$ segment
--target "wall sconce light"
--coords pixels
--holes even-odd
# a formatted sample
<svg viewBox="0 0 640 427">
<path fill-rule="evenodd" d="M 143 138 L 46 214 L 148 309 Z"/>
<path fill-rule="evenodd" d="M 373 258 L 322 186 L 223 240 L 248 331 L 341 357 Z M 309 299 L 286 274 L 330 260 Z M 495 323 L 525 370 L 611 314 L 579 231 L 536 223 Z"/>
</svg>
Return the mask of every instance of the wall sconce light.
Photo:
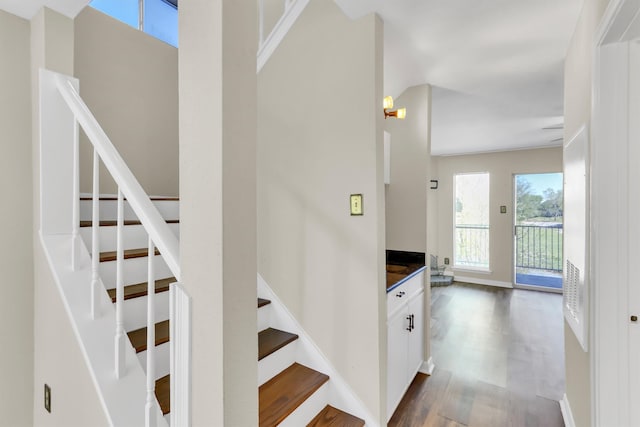
<svg viewBox="0 0 640 427">
<path fill-rule="evenodd" d="M 394 117 L 400 119 L 404 119 L 406 116 L 406 108 L 401 108 L 394 111 L 387 111 L 393 108 L 393 99 L 390 95 L 383 98 L 383 108 L 385 116 L 385 120 L 388 117 Z"/>
</svg>

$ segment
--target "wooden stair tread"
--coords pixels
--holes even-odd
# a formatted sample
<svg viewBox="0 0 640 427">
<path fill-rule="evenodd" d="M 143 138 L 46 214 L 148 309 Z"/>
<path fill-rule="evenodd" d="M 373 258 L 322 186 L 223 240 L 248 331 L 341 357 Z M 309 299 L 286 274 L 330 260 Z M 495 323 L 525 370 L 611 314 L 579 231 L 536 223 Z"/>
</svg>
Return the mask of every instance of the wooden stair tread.
<svg viewBox="0 0 640 427">
<path fill-rule="evenodd" d="M 163 415 L 165 415 L 170 412 L 170 374 L 156 380 L 155 387 L 155 393 L 160 407 L 162 411 Z"/>
<path fill-rule="evenodd" d="M 258 360 L 261 360 L 290 343 L 298 339 L 298 335 L 272 328 L 268 328 L 258 333 L 258 343 L 259 349 Z"/>
<path fill-rule="evenodd" d="M 331 406 L 327 405 L 306 427 L 361 427 L 365 425 L 364 420 L 347 413 Z"/>
<path fill-rule="evenodd" d="M 146 296 L 148 288 L 146 281 L 141 283 L 129 285 L 124 287 L 124 300 L 132 299 L 134 298 Z M 171 283 L 178 282 L 174 276 L 169 278 L 155 280 L 155 294 L 168 291 Z M 115 304 L 116 298 L 116 288 L 112 289 L 108 289 L 107 291 L 111 299 Z"/>
<path fill-rule="evenodd" d="M 103 227 L 108 226 L 117 226 L 117 220 L 99 220 L 99 226 Z M 141 225 L 141 222 L 138 220 L 124 220 L 123 223 L 125 226 L 136 225 Z M 80 222 L 80 227 L 92 227 L 92 220 L 84 220 Z M 170 224 L 174 224 L 179 223 L 179 220 L 166 220 L 166 223 Z"/>
<path fill-rule="evenodd" d="M 258 298 L 258 308 L 260 308 L 267 305 L 271 303 L 271 301 L 266 299 L 260 298 Z"/>
<path fill-rule="evenodd" d="M 127 334 L 131 342 L 137 353 L 147 350 L 147 328 L 144 327 L 139 329 L 129 332 Z M 169 341 L 169 320 L 159 322 L 155 324 L 155 342 L 156 346 L 160 345 Z"/>
<path fill-rule="evenodd" d="M 259 388 L 259 427 L 266 427 L 276 426 L 281 422 L 299 406 L 320 387 L 329 380 L 328 376 L 300 364 L 295 363 L 261 386 Z"/>
<path fill-rule="evenodd" d="M 148 253 L 148 248 L 140 248 L 138 249 L 132 249 L 124 250 L 124 259 L 130 259 L 134 258 L 147 257 Z M 116 261 L 117 257 L 117 251 L 110 251 L 106 252 L 100 252 L 100 262 Z M 155 251 L 155 255 L 160 255 L 159 251 L 156 247 Z"/>
</svg>

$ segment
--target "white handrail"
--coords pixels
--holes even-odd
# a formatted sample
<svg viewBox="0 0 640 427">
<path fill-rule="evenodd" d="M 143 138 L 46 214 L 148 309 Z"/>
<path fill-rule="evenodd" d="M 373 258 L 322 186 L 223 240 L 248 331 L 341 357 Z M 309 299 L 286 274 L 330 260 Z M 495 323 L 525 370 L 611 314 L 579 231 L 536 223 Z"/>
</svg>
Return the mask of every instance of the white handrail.
<svg viewBox="0 0 640 427">
<path fill-rule="evenodd" d="M 166 223 L 122 158 L 108 137 L 69 80 L 65 79 L 62 75 L 56 75 L 56 87 L 100 156 L 103 163 L 114 179 L 129 204 L 158 248 L 169 268 L 178 281 L 180 281 L 179 246 L 178 240 Z"/>
</svg>

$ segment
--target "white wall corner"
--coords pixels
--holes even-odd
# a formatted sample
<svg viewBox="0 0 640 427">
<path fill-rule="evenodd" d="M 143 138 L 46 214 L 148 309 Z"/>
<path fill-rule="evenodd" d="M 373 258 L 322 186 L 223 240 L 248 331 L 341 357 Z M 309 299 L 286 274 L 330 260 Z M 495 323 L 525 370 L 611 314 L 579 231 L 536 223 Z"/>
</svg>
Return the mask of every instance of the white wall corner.
<svg viewBox="0 0 640 427">
<path fill-rule="evenodd" d="M 432 357 L 428 357 L 430 358 L 426 361 L 424 361 L 419 371 L 420 372 L 424 374 L 426 374 L 430 376 L 433 374 L 435 367 Z"/>
<path fill-rule="evenodd" d="M 559 403 L 564 422 L 566 427 L 575 427 L 575 422 L 572 414 L 571 407 L 567 396 L 565 392 L 562 399 Z"/>
</svg>

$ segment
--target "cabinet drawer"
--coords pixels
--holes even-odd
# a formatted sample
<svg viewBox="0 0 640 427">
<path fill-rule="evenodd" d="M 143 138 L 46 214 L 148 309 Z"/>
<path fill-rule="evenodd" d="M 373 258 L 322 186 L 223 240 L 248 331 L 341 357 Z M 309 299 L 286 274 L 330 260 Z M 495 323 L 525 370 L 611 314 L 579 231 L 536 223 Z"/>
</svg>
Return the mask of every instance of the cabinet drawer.
<svg viewBox="0 0 640 427">
<path fill-rule="evenodd" d="M 387 293 L 387 318 L 391 317 L 401 306 L 408 302 L 409 299 L 418 292 L 424 289 L 424 279 L 425 273 L 424 270 L 410 278 L 394 289 Z"/>
</svg>

